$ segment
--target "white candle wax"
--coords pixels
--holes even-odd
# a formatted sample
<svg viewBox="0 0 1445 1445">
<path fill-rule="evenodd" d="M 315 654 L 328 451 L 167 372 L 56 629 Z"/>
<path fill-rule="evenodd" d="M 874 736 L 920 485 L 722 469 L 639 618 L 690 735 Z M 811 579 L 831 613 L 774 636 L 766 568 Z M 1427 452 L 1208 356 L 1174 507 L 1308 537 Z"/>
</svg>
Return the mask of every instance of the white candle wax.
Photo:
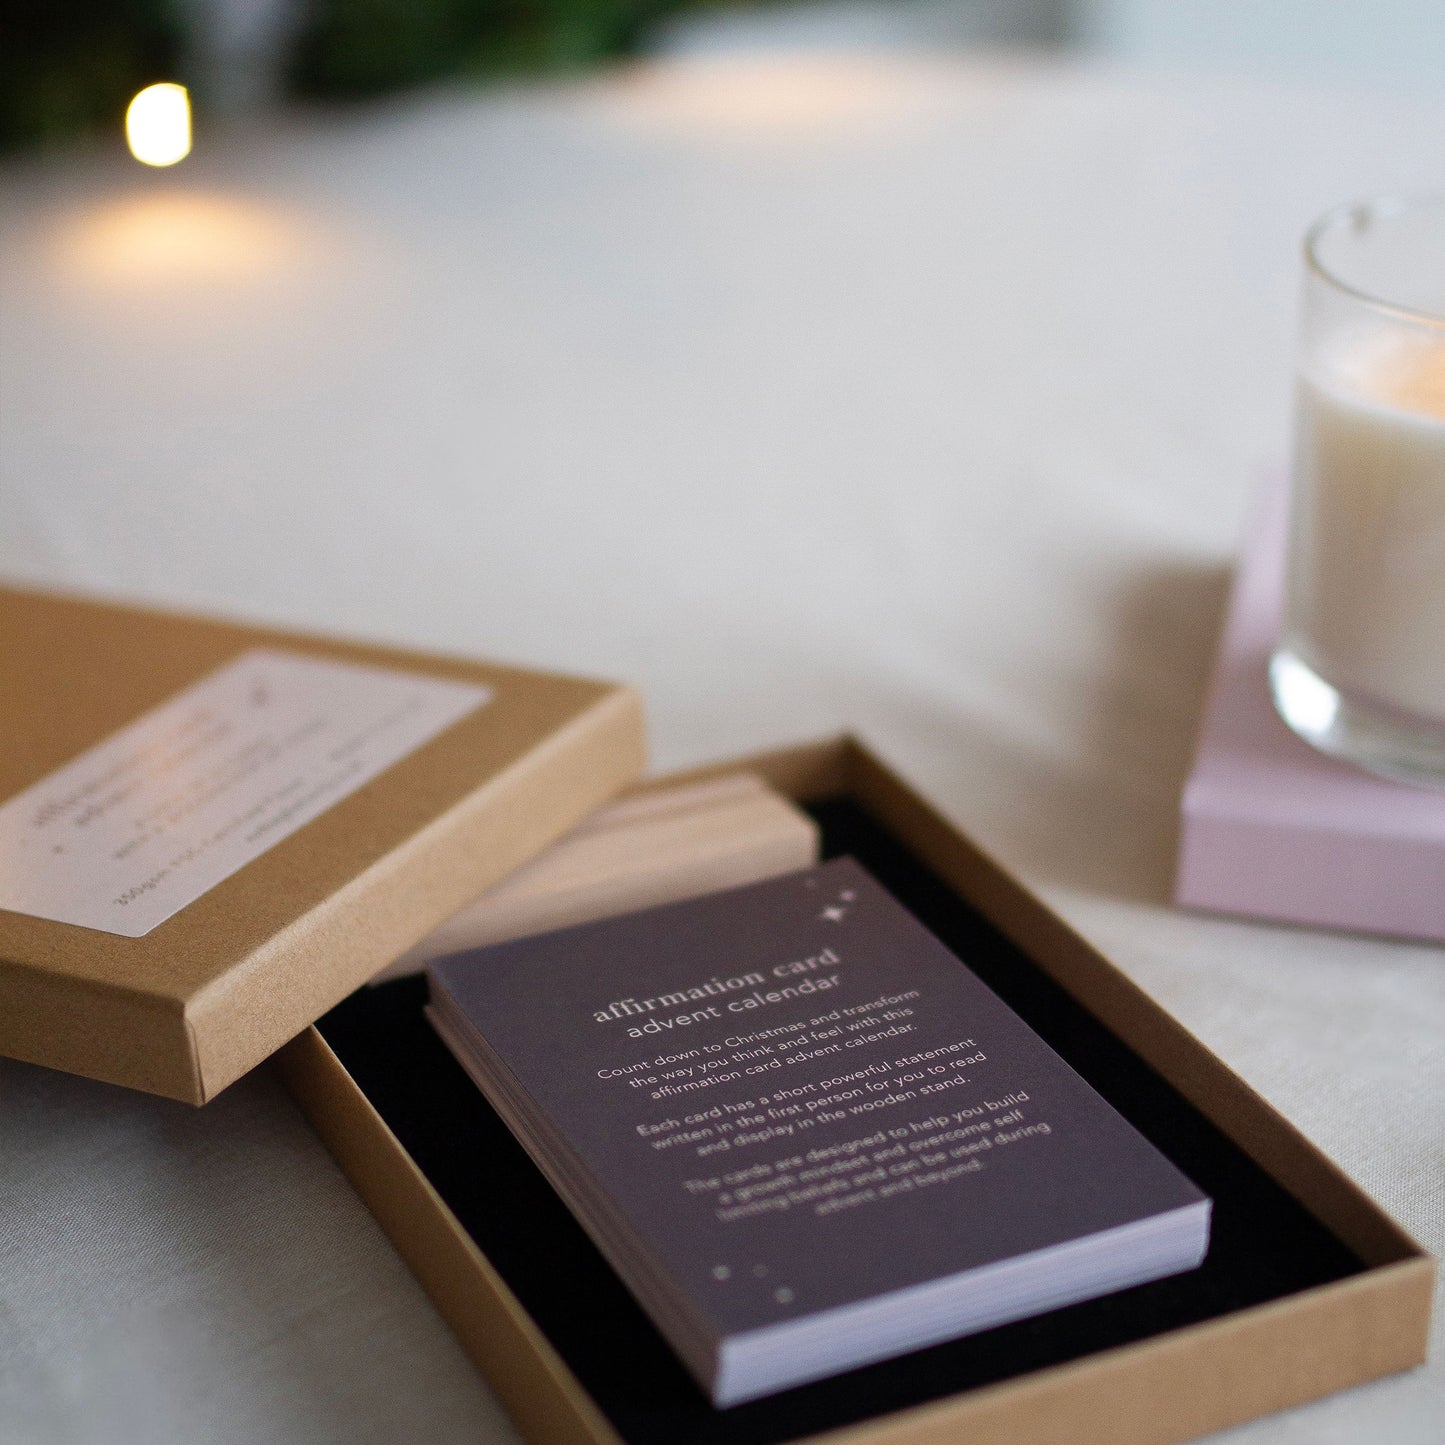
<svg viewBox="0 0 1445 1445">
<path fill-rule="evenodd" d="M 1390 710 L 1445 724 L 1445 337 L 1376 338 L 1328 347 L 1300 380 L 1291 571 L 1291 647 L 1336 689 Z"/>
</svg>

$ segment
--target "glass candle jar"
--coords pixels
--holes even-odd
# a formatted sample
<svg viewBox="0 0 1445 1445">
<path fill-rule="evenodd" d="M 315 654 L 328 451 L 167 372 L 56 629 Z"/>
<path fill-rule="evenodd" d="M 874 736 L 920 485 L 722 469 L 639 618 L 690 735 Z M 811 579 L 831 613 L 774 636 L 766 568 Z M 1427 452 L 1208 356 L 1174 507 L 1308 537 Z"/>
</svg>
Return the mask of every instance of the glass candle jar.
<svg viewBox="0 0 1445 1445">
<path fill-rule="evenodd" d="M 1435 199 L 1375 201 L 1341 208 L 1324 217 L 1306 237 L 1286 610 L 1280 640 L 1269 669 L 1276 708 L 1295 732 L 1325 752 L 1401 780 L 1445 787 L 1445 196 Z"/>
</svg>

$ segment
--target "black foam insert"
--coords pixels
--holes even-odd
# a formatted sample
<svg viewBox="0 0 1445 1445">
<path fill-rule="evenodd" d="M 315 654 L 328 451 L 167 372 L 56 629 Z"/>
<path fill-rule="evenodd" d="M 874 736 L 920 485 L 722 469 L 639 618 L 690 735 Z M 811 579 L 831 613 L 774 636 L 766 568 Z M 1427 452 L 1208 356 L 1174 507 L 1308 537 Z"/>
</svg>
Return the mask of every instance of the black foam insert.
<svg viewBox="0 0 1445 1445">
<path fill-rule="evenodd" d="M 825 856 L 852 854 L 962 958 L 1087 1080 L 1215 1201 L 1209 1257 L 1195 1271 L 1024 1320 L 723 1411 L 711 1406 L 515 1140 L 430 1028 L 422 1013 L 426 984 L 415 978 L 357 991 L 317 1025 L 354 1079 L 628 1445 L 773 1445 L 989 1384 L 1278 1298 L 1361 1271 L 1362 1262 L 1250 1158 L 852 800 L 838 797 L 812 809 L 822 827 Z"/>
</svg>

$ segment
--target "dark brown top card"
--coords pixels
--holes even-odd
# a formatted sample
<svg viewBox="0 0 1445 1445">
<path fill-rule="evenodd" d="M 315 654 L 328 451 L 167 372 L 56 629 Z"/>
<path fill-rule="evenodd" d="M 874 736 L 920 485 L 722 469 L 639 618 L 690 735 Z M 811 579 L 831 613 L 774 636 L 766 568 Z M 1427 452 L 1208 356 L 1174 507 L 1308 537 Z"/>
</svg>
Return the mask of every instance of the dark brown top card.
<svg viewBox="0 0 1445 1445">
<path fill-rule="evenodd" d="M 720 1338 L 783 1323 L 1203 1203 L 1202 1194 L 851 858 L 838 861 L 736 890 L 448 958 L 433 967 L 433 990 L 444 990 L 601 1188 L 695 1316 L 707 1320 Z"/>
</svg>

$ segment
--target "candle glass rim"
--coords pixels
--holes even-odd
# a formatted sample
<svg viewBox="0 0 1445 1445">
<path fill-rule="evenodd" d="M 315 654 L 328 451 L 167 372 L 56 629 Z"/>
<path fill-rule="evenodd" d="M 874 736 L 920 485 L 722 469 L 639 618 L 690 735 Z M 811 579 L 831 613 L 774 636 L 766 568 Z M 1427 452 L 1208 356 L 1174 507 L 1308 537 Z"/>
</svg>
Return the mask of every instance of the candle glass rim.
<svg viewBox="0 0 1445 1445">
<path fill-rule="evenodd" d="M 1318 251 L 1319 244 L 1342 225 L 1358 226 L 1360 222 L 1436 208 L 1445 213 L 1445 191 L 1413 194 L 1393 194 L 1342 203 L 1325 212 L 1307 229 L 1302 246 L 1305 266 L 1308 274 L 1340 293 L 1348 296 L 1392 318 L 1445 331 L 1445 315 L 1389 299 L 1345 280 L 1324 261 Z"/>
</svg>

